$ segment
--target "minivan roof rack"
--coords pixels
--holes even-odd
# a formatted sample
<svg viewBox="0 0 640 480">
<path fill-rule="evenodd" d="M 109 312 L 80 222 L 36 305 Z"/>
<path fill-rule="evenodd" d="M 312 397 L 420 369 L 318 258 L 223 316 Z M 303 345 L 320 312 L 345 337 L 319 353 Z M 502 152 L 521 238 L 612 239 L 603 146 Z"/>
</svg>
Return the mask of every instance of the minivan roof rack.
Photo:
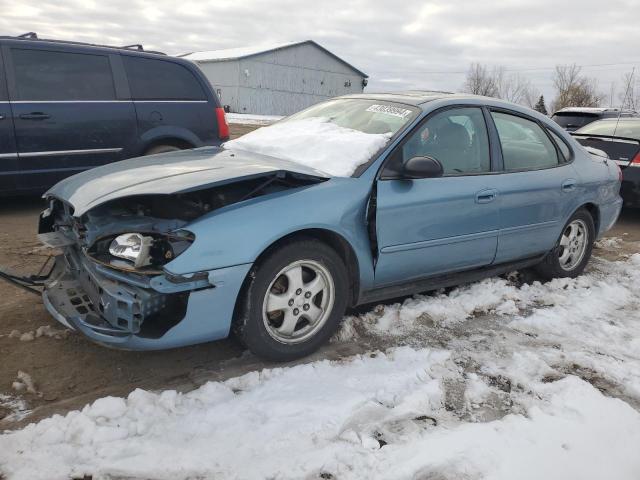
<svg viewBox="0 0 640 480">
<path fill-rule="evenodd" d="M 84 42 L 49 39 L 43 39 L 38 37 L 36 32 L 28 32 L 14 37 L 8 36 L 0 36 L 0 38 L 11 38 L 25 40 L 37 40 L 49 42 L 76 45 L 84 45 L 97 47 L 108 48 L 123 50 L 134 50 L 153 54 L 166 55 L 164 52 L 148 50 L 145 51 L 142 44 L 135 44 L 123 46 L 122 47 L 109 45 L 95 44 Z"/>
<path fill-rule="evenodd" d="M 140 51 L 144 51 L 143 45 L 141 44 L 134 44 L 130 45 L 127 45 L 119 48 L 126 49 L 134 49 Z"/>
</svg>

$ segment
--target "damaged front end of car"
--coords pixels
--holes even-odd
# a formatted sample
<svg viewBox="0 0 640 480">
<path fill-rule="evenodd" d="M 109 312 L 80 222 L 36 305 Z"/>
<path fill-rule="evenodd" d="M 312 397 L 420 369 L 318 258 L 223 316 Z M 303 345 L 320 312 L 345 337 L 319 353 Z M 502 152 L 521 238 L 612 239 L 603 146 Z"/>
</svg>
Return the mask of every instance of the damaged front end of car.
<svg viewBox="0 0 640 480">
<path fill-rule="evenodd" d="M 185 191 L 166 193 L 147 193 L 114 198 L 79 212 L 73 203 L 56 195 L 55 189 L 46 195 L 48 206 L 41 214 L 39 222 L 39 238 L 41 242 L 63 252 L 55 258 L 55 265 L 44 285 L 43 297 L 46 308 L 59 322 L 99 343 L 123 349 L 161 349 L 219 339 L 228 336 L 236 299 L 252 263 L 210 270 L 194 267 L 191 272 L 178 274 L 171 271 L 171 262 L 195 245 L 199 241 L 205 244 L 207 239 L 198 239 L 189 229 L 190 222 L 244 201 L 254 201 L 259 197 L 320 182 L 325 178 L 279 170 L 190 188 Z"/>
</svg>

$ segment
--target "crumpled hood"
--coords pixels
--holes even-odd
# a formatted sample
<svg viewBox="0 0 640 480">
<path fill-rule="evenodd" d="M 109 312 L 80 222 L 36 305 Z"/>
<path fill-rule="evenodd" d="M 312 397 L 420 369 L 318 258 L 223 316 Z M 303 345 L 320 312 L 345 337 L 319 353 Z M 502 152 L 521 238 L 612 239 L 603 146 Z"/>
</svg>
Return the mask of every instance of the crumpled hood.
<svg viewBox="0 0 640 480">
<path fill-rule="evenodd" d="M 196 149 L 135 158 L 109 164 L 79 173 L 60 182 L 45 193 L 45 197 L 56 197 L 70 204 L 74 209 L 74 216 L 79 217 L 92 208 L 114 199 L 137 195 L 160 194 L 176 194 L 227 183 L 271 172 L 284 171 L 315 177 L 328 178 L 327 174 L 294 162 L 240 150 L 230 150 L 217 147 L 204 147 Z"/>
</svg>

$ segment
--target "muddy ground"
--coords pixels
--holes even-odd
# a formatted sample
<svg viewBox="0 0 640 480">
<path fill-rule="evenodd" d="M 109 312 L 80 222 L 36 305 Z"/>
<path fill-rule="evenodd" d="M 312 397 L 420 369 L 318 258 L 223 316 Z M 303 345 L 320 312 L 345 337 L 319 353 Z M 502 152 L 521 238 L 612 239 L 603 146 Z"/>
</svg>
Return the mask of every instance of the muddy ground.
<svg viewBox="0 0 640 480">
<path fill-rule="evenodd" d="M 159 352 L 130 352 L 111 350 L 94 344 L 77 334 L 67 332 L 47 314 L 39 297 L 20 290 L 4 282 L 0 282 L 0 400 L 5 395 L 24 402 L 30 413 L 26 415 L 16 415 L 7 407 L 0 406 L 0 429 L 12 429 L 46 416 L 74 409 L 105 395 L 126 395 L 135 388 L 189 390 L 209 380 L 223 379 L 267 366 L 264 363 L 247 353 L 233 339 Z M 43 206 L 39 198 L 0 199 L 0 266 L 22 273 L 33 273 L 46 258 L 46 253 L 40 246 L 35 237 L 37 217 Z M 640 240 L 640 212 L 624 212 L 617 225 L 607 236 L 621 238 L 617 249 L 598 249 L 595 254 L 611 258 L 624 253 L 634 253 Z M 336 358 L 368 349 L 373 346 L 361 343 L 355 344 L 332 343 L 306 361 L 319 358 Z M 28 374 L 34 381 L 35 393 L 16 392 L 12 386 L 20 371 Z M 232 125 L 232 133 L 236 136 L 252 128 Z"/>
</svg>

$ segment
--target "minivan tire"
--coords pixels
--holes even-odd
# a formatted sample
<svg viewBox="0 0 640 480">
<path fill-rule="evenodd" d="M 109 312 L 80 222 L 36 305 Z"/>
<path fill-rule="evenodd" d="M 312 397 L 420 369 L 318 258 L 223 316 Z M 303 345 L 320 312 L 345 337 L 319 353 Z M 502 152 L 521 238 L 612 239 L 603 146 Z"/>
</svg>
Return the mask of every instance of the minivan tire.
<svg viewBox="0 0 640 480">
<path fill-rule="evenodd" d="M 158 145 L 151 148 L 145 152 L 144 156 L 150 155 L 172 152 L 181 150 L 181 148 L 171 145 Z"/>
<path fill-rule="evenodd" d="M 278 246 L 256 263 L 249 273 L 239 300 L 234 326 L 234 332 L 241 342 L 254 354 L 266 360 L 281 362 L 289 361 L 309 355 L 330 339 L 339 326 L 347 306 L 350 290 L 347 271 L 342 259 L 331 247 L 317 240 L 309 238 L 291 241 Z M 292 328 L 284 328 L 287 318 Z"/>
</svg>

